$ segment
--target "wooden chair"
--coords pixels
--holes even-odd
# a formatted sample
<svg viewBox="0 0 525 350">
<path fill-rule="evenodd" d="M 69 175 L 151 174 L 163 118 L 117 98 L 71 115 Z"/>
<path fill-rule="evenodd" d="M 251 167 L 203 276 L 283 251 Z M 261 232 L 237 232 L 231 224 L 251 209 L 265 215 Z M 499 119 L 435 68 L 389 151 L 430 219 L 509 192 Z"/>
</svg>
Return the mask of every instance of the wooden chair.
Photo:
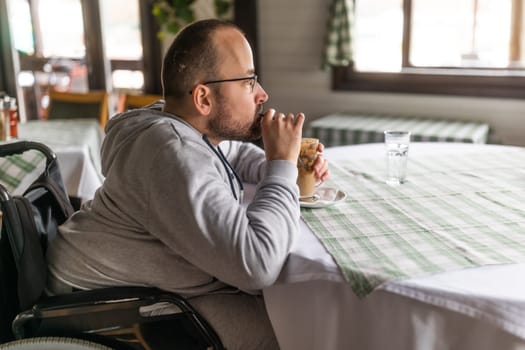
<svg viewBox="0 0 525 350">
<path fill-rule="evenodd" d="M 108 119 L 108 94 L 104 91 L 95 91 L 84 93 L 62 92 L 51 90 L 49 94 L 49 104 L 45 114 L 46 119 L 72 119 L 91 118 L 99 120 L 99 121 L 103 129 Z"/>
<path fill-rule="evenodd" d="M 148 94 L 125 94 L 120 97 L 119 104 L 118 112 L 123 112 L 132 109 L 140 108 L 146 106 L 155 102 L 162 99 L 162 95 Z"/>
</svg>

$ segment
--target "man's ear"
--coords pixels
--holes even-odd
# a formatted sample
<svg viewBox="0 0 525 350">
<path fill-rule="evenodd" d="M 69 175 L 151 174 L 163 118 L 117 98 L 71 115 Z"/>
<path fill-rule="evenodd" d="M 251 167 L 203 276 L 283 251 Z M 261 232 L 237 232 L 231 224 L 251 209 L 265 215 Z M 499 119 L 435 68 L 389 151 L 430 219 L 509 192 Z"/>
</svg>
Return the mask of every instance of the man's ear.
<svg viewBox="0 0 525 350">
<path fill-rule="evenodd" d="M 193 101 L 195 108 L 199 111 L 201 115 L 209 115 L 211 112 L 212 103 L 211 94 L 211 90 L 207 86 L 203 85 L 197 85 L 194 89 L 192 95 Z"/>
</svg>

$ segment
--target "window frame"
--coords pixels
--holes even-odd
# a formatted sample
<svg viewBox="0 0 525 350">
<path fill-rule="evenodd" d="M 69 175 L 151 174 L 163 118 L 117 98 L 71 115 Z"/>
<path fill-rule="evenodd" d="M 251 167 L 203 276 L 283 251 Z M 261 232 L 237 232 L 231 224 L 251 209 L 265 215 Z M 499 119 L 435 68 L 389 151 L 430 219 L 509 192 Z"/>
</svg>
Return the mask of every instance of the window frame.
<svg viewBox="0 0 525 350">
<path fill-rule="evenodd" d="M 338 91 L 362 91 L 400 93 L 429 94 L 481 97 L 510 98 L 520 99 L 525 97 L 525 70 L 481 69 L 447 68 L 421 68 L 411 67 L 408 61 L 410 42 L 410 24 L 412 0 L 403 0 L 403 7 L 404 18 L 403 23 L 403 44 L 402 48 L 403 68 L 401 72 L 390 73 L 378 72 L 359 72 L 354 70 L 352 65 L 332 68 L 332 89 Z M 513 0 L 515 4 L 521 5 L 523 0 Z M 518 72 L 521 74 L 504 74 L 507 72 Z"/>
<path fill-rule="evenodd" d="M 142 62 L 138 60 L 110 60 L 108 70 L 121 69 L 142 70 L 144 74 L 144 93 L 151 94 L 161 94 L 161 73 L 162 59 L 161 44 L 157 37 L 159 27 L 152 14 L 152 1 L 139 1 L 141 18 L 143 54 Z M 97 89 L 106 90 L 105 74 L 106 68 L 102 45 L 98 1 L 80 0 L 83 7 L 84 27 L 86 37 L 90 39 L 86 44 L 86 64 L 90 66 L 88 77 L 88 89 L 93 90 Z M 21 55 L 15 64 L 12 58 L 13 49 L 9 40 L 10 36 L 6 34 L 5 38 L 0 39 L 0 57 L 4 63 L 0 68 L 0 91 L 5 91 L 12 95 L 16 95 L 17 87 L 15 70 L 21 70 L 40 71 L 48 59 L 37 55 L 31 56 L 25 56 Z M 235 17 L 234 21 L 245 33 L 254 50 L 254 60 L 258 62 L 257 37 L 257 0 L 233 0 Z M 10 34 L 7 16 L 7 0 L 0 0 L 0 27 L 2 33 Z M 31 17 L 33 22 L 33 32 L 38 26 L 36 12 L 36 2 L 33 0 L 30 4 Z M 38 41 L 38 35 L 32 33 L 36 40 L 34 48 L 38 51 L 41 45 Z M 92 69 L 94 64 L 101 69 Z"/>
<path fill-rule="evenodd" d="M 160 76 L 161 66 L 161 44 L 155 36 L 159 29 L 151 14 L 152 6 L 151 1 L 139 1 L 139 8 L 142 31 L 141 36 L 143 51 L 143 57 L 139 60 L 117 60 L 105 58 L 102 42 L 102 32 L 99 3 L 91 0 L 80 0 L 84 24 L 84 36 L 86 44 L 86 50 L 85 63 L 89 67 L 88 84 L 88 90 L 106 90 L 106 70 L 110 73 L 117 69 L 134 70 L 141 70 L 144 75 L 144 85 L 143 89 L 145 93 L 160 94 L 161 90 Z M 49 58 L 36 54 L 32 56 L 21 55 L 20 60 L 21 70 L 40 71 Z M 38 16 L 36 12 L 37 2 L 31 2 L 30 7 L 33 32 L 36 52 L 41 52 L 41 37 L 34 29 L 39 27 Z M 73 61 L 82 61 L 74 58 L 69 58 Z"/>
</svg>

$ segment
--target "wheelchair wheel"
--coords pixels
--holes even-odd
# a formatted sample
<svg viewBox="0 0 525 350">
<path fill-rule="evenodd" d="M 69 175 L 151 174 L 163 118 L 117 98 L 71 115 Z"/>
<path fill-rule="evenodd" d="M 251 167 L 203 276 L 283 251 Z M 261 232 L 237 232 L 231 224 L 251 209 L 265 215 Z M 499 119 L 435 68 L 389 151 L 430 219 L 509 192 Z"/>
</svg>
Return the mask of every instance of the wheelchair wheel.
<svg viewBox="0 0 525 350">
<path fill-rule="evenodd" d="M 0 345 L 0 350 L 111 350 L 113 349 L 103 345 L 79 339 L 62 337 L 37 337 L 33 338 L 30 338 L 14 341 Z"/>
</svg>

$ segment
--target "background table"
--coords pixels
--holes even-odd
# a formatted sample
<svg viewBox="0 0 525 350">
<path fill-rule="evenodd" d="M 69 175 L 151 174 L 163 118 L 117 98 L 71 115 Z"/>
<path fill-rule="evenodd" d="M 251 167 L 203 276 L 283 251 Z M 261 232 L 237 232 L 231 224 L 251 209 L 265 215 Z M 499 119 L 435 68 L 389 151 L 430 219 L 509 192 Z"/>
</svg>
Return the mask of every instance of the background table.
<svg viewBox="0 0 525 350">
<path fill-rule="evenodd" d="M 55 151 L 63 147 L 78 146 L 82 147 L 87 146 L 88 154 L 95 168 L 100 173 L 101 167 L 100 150 L 104 135 L 100 125 L 97 120 L 87 119 L 76 119 L 68 120 L 61 119 L 57 120 L 33 121 L 19 124 L 19 138 L 29 140 L 42 142 L 50 147 Z"/>
<path fill-rule="evenodd" d="M 525 279 L 515 277 L 525 275 L 525 264 L 495 265 L 442 273 L 430 276 L 386 283 L 363 299 L 358 298 L 344 279 L 333 259 L 306 225 L 302 222 L 300 239 L 294 247 L 277 283 L 263 291 L 269 315 L 282 350 L 293 349 L 503 349 L 521 349 L 525 347 Z M 408 157 L 420 157 L 427 154 L 466 153 L 482 150 L 505 151 L 511 147 L 462 144 L 412 143 Z M 372 159 L 383 158 L 384 147 L 381 143 L 326 149 L 325 156 L 330 160 L 368 157 Z M 525 163 L 522 181 L 525 189 Z M 408 175 L 410 179 L 410 162 Z"/>
<path fill-rule="evenodd" d="M 103 133 L 98 122 L 90 120 L 59 120 L 55 121 L 32 121 L 20 125 L 19 134 L 19 139 L 42 142 L 51 148 L 56 153 L 57 158 L 67 191 L 70 196 L 84 200 L 92 198 L 97 188 L 101 185 L 103 178 L 100 172 L 100 149 L 103 138 Z M 21 161 L 10 161 L 6 159 L 0 159 L 0 181 L 14 194 L 21 194 L 42 171 L 44 164 L 43 157 L 38 157 L 32 152 L 22 155 Z"/>
<path fill-rule="evenodd" d="M 489 125 L 481 122 L 467 122 L 451 120 L 445 120 L 422 118 L 409 118 L 405 117 L 342 113 L 336 113 L 319 118 L 312 122 L 306 131 L 307 135 L 321 139 L 326 147 L 375 142 L 382 142 L 384 138 L 383 131 L 388 130 L 411 130 L 411 141 L 486 143 L 489 138 Z"/>
</svg>

